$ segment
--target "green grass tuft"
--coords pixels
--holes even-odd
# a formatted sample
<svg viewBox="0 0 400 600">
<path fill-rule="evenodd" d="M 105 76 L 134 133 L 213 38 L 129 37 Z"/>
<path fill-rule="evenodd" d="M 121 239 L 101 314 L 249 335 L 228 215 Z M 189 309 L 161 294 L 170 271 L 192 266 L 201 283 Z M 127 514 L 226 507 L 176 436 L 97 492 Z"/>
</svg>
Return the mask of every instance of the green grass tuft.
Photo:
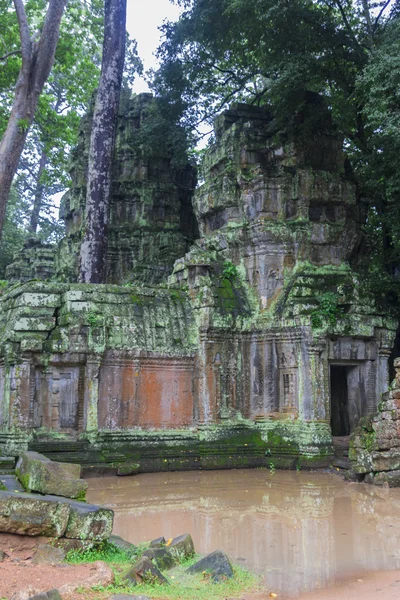
<svg viewBox="0 0 400 600">
<path fill-rule="evenodd" d="M 118 547 L 107 541 L 101 543 L 90 549 L 86 550 L 70 550 L 66 556 L 65 561 L 71 564 L 92 563 L 90 562 L 102 561 L 112 565 L 125 564 L 129 564 L 143 553 L 143 549 L 139 547 L 135 548 L 131 553 Z"/>
</svg>

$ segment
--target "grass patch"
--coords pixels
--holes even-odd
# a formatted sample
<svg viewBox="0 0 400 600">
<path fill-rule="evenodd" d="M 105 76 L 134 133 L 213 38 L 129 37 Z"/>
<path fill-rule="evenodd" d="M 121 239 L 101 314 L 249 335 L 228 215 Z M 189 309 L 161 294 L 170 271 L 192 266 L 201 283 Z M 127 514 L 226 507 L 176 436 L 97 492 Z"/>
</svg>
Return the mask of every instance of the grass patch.
<svg viewBox="0 0 400 600">
<path fill-rule="evenodd" d="M 111 565 L 125 565 L 130 563 L 140 557 L 144 549 L 143 547 L 137 547 L 131 552 L 126 551 L 107 541 L 105 541 L 91 549 L 85 550 L 70 550 L 65 557 L 65 562 L 72 564 L 76 564 L 89 563 L 99 561 L 105 562 Z"/>
<path fill-rule="evenodd" d="M 243 592 L 251 590 L 256 591 L 261 589 L 261 578 L 238 566 L 233 566 L 234 578 L 218 583 L 212 583 L 210 574 L 205 572 L 201 574 L 191 575 L 185 573 L 186 568 L 200 558 L 198 556 L 164 573 L 168 580 L 170 585 L 144 583 L 133 586 L 122 581 L 120 573 L 115 572 L 115 583 L 109 586 L 93 586 L 90 597 L 93 600 L 101 600 L 111 594 L 127 594 L 144 595 L 156 600 L 224 600 L 240 596 Z M 87 590 L 85 598 L 89 598 Z"/>
<path fill-rule="evenodd" d="M 213 583 L 210 574 L 206 572 L 199 574 L 190 575 L 186 573 L 187 568 L 199 560 L 200 556 L 195 555 L 183 561 L 172 569 L 163 572 L 171 585 L 163 585 L 156 583 L 145 583 L 134 586 L 127 582 L 122 580 L 122 573 L 139 558 L 149 544 L 142 544 L 130 554 L 108 542 L 104 542 L 96 548 L 85 551 L 69 551 L 65 560 L 72 564 L 88 563 L 100 560 L 110 564 L 115 574 L 115 582 L 108 586 L 93 586 L 90 590 L 78 589 L 76 593 L 81 594 L 81 600 L 106 600 L 113 594 L 145 595 L 154 600 L 224 600 L 237 597 L 245 592 L 262 590 L 261 578 L 237 565 L 233 565 L 234 578 L 218 583 Z"/>
</svg>

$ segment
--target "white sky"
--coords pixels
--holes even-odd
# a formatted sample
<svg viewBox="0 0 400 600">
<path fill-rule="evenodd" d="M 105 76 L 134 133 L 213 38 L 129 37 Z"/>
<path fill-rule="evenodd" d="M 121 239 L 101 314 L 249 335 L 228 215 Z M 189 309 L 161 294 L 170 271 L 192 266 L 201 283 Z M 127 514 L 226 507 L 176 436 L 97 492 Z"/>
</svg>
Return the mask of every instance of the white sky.
<svg viewBox="0 0 400 600">
<path fill-rule="evenodd" d="M 158 28 L 165 20 L 175 21 L 179 16 L 181 10 L 178 6 L 171 4 L 170 0 L 127 0 L 127 29 L 131 37 L 136 39 L 138 47 L 138 53 L 144 64 L 144 70 L 157 67 L 157 63 L 153 54 L 159 45 L 161 40 Z M 143 78 L 137 77 L 134 83 L 133 91 L 137 93 L 149 91 L 146 83 Z"/>
</svg>

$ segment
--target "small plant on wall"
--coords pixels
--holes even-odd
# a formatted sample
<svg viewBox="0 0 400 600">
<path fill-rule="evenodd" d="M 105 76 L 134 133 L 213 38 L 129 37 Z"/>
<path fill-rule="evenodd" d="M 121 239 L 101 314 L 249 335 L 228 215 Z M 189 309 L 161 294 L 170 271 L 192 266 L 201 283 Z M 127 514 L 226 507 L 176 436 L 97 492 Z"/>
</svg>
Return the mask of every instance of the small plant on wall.
<svg viewBox="0 0 400 600">
<path fill-rule="evenodd" d="M 326 292 L 317 299 L 318 303 L 318 307 L 311 312 L 311 324 L 312 328 L 317 329 L 322 327 L 326 324 L 334 328 L 338 320 L 342 318 L 344 314 L 343 308 L 339 304 L 339 296 L 333 292 Z"/>
</svg>

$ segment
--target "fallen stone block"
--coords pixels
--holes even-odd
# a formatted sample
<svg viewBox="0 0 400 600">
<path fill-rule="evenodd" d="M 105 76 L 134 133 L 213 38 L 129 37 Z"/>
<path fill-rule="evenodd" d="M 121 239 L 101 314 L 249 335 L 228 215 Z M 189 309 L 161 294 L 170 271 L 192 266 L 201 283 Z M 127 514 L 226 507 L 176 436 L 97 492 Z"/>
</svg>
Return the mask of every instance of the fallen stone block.
<svg viewBox="0 0 400 600">
<path fill-rule="evenodd" d="M 89 550 L 94 547 L 96 542 L 92 540 L 82 540 L 63 538 L 58 538 L 51 541 L 54 547 L 60 548 L 67 554 L 71 550 L 79 550 L 84 551 Z"/>
<path fill-rule="evenodd" d="M 74 464 L 55 462 L 36 452 L 28 451 L 21 455 L 17 463 L 16 470 L 16 475 L 26 490 L 70 498 L 84 500 L 86 492 L 88 486 L 87 482 L 80 478 L 81 469 L 80 465 Z"/>
<path fill-rule="evenodd" d="M 390 471 L 385 471 L 375 474 L 371 473 L 366 476 L 364 481 L 367 483 L 370 483 L 377 486 L 383 486 L 387 485 L 390 487 L 400 487 L 400 470 L 394 470 Z"/>
<path fill-rule="evenodd" d="M 168 546 L 172 553 L 176 555 L 179 560 L 192 556 L 195 552 L 193 541 L 190 534 L 183 534 L 173 539 L 171 543 Z"/>
<path fill-rule="evenodd" d="M 40 535 L 54 537 L 61 537 L 66 530 L 70 514 L 70 507 L 68 503 L 62 502 L 54 498 L 44 497 L 23 493 L 0 491 L 0 532 L 5 533 L 10 533 L 22 535 L 36 536 Z"/>
<path fill-rule="evenodd" d="M 53 589 L 46 592 L 43 592 L 30 597 L 29 600 L 62 600 L 61 596 L 58 590 L 57 589 Z"/>
<path fill-rule="evenodd" d="M 135 586 L 138 583 L 147 582 L 165 584 L 169 583 L 159 570 L 148 557 L 142 557 L 138 562 L 127 570 L 122 576 L 122 580 L 128 581 Z"/>
<path fill-rule="evenodd" d="M 136 550 L 136 546 L 133 544 L 116 535 L 111 535 L 108 540 L 108 542 L 130 554 L 133 554 Z"/>
<path fill-rule="evenodd" d="M 108 539 L 112 533 L 114 513 L 111 509 L 76 501 L 63 499 L 62 501 L 70 506 L 70 514 L 67 526 L 64 535 L 67 538 L 82 540 L 104 541 Z"/>
<path fill-rule="evenodd" d="M 233 569 L 227 556 L 223 551 L 217 550 L 205 557 L 187 569 L 186 573 L 193 574 L 206 572 L 210 574 L 211 578 L 214 582 L 218 582 L 226 578 L 233 578 Z"/>
<path fill-rule="evenodd" d="M 136 474 L 140 472 L 140 465 L 139 463 L 131 462 L 125 462 L 118 466 L 117 471 L 117 475 L 120 476 L 128 476 Z"/>
<path fill-rule="evenodd" d="M 61 563 L 64 560 L 66 553 L 62 548 L 53 546 L 50 544 L 40 544 L 37 549 L 32 559 L 32 564 L 48 564 L 52 565 Z"/>
<path fill-rule="evenodd" d="M 160 548 L 165 546 L 166 545 L 166 541 L 164 537 L 160 537 L 156 539 L 151 541 L 150 544 L 150 548 Z"/>
<path fill-rule="evenodd" d="M 167 570 L 173 568 L 177 564 L 178 560 L 175 553 L 171 552 L 168 548 L 150 548 L 143 552 L 143 557 L 144 556 L 154 561 L 158 568 L 162 570 Z"/>
</svg>

